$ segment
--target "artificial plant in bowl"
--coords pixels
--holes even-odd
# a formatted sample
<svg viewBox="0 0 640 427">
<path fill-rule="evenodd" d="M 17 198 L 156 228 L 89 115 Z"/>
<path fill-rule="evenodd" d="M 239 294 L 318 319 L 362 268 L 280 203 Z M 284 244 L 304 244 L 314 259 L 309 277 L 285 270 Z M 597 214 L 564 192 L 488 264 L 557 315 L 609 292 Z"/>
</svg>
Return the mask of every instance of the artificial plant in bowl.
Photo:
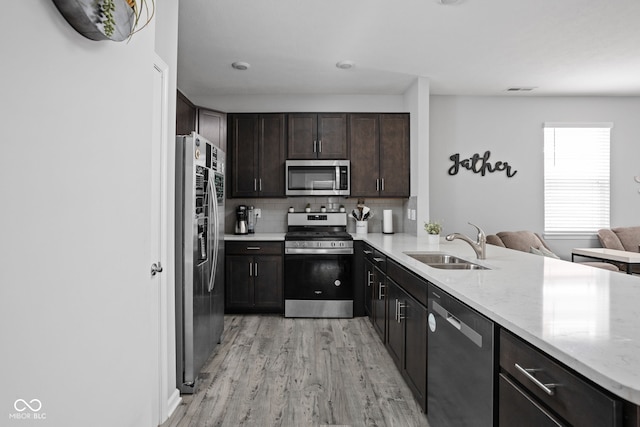
<svg viewBox="0 0 640 427">
<path fill-rule="evenodd" d="M 436 221 L 429 221 L 424 223 L 424 228 L 427 233 L 431 235 L 438 235 L 440 234 L 442 230 L 442 226 L 440 222 Z"/>
<path fill-rule="evenodd" d="M 118 42 L 129 39 L 132 35 L 146 27 L 151 21 L 155 12 L 155 0 L 53 0 L 54 4 L 72 27 L 81 34 L 89 39 L 98 41 L 109 40 Z"/>
<path fill-rule="evenodd" d="M 428 233 L 427 238 L 428 244 L 435 245 L 439 243 L 440 236 L 439 235 L 442 230 L 442 226 L 440 222 L 436 221 L 430 221 L 424 223 L 424 230 Z"/>
</svg>

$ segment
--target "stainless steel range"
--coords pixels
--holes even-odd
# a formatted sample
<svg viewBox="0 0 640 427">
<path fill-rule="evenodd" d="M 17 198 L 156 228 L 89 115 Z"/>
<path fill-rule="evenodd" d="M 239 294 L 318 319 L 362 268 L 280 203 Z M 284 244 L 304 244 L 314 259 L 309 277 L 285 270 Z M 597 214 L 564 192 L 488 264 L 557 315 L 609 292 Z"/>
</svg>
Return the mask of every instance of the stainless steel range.
<svg viewBox="0 0 640 427">
<path fill-rule="evenodd" d="M 288 213 L 288 231 L 285 237 L 285 317 L 346 318 L 353 317 L 353 282 L 352 275 L 353 237 L 346 232 L 347 220 L 347 213 Z"/>
</svg>

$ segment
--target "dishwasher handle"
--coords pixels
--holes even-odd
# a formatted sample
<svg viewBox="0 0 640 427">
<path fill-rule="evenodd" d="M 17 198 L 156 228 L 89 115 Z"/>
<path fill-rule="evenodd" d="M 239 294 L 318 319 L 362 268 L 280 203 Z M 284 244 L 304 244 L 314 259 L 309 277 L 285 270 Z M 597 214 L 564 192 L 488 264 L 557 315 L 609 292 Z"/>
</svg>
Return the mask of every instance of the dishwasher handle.
<svg viewBox="0 0 640 427">
<path fill-rule="evenodd" d="M 434 312 L 438 314 L 444 319 L 458 330 L 466 337 L 476 345 L 482 349 L 483 343 L 483 339 L 482 335 L 465 323 L 461 321 L 438 303 L 438 302 L 432 300 L 432 308 Z"/>
</svg>

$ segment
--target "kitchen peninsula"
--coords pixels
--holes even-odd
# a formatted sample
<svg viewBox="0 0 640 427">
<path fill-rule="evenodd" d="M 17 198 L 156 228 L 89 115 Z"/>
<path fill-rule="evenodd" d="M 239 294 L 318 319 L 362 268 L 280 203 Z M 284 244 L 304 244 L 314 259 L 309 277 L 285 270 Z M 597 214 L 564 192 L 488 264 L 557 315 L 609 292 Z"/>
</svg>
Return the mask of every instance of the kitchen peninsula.
<svg viewBox="0 0 640 427">
<path fill-rule="evenodd" d="M 366 235 L 354 235 L 355 240 L 361 240 L 412 273 L 431 283 L 492 321 L 503 331 L 515 335 L 543 353 L 560 362 L 583 378 L 603 388 L 614 397 L 620 398 L 627 418 L 624 425 L 638 425 L 636 405 L 640 405 L 640 329 L 637 324 L 640 313 L 637 303 L 640 299 L 640 278 L 564 261 L 488 245 L 486 260 L 477 260 L 471 246 L 459 240 L 448 242 L 443 239 L 436 245 L 427 244 L 427 239 L 406 234 L 389 235 L 370 233 Z M 409 256 L 404 252 L 439 252 L 453 255 L 488 268 L 481 270 L 449 270 L 432 268 Z M 251 238 L 260 241 L 260 233 Z M 241 240 L 236 235 L 226 239 Z"/>
</svg>

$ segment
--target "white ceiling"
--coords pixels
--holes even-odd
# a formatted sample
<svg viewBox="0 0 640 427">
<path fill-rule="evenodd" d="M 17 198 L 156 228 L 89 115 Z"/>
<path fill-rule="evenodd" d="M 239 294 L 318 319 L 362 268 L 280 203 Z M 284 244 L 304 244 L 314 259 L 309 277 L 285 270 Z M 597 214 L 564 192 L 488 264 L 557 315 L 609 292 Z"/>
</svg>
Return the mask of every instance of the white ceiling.
<svg viewBox="0 0 640 427">
<path fill-rule="evenodd" d="M 180 0 L 178 58 L 178 88 L 188 96 L 280 94 L 402 94 L 418 76 L 428 77 L 431 94 L 483 95 L 506 95 L 509 87 L 536 87 L 529 95 L 640 95 L 640 0 L 459 0 L 456 4 L 443 5 L 437 0 Z M 248 71 L 235 71 L 230 64 L 236 61 L 246 61 L 252 65 Z M 335 65 L 340 60 L 354 60 L 355 66 L 349 70 L 338 69 Z"/>
</svg>

